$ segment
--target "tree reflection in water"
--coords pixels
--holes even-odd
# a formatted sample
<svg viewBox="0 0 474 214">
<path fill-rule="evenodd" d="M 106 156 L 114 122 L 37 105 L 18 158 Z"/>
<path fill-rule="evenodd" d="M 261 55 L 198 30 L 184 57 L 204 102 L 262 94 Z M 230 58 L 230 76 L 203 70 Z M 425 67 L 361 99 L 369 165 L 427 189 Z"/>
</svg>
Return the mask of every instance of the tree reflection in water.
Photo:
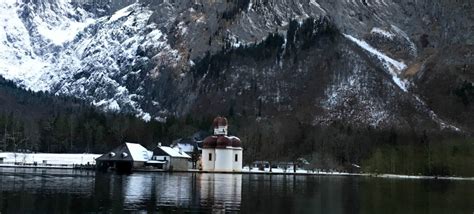
<svg viewBox="0 0 474 214">
<path fill-rule="evenodd" d="M 92 171 L 53 170 L 0 168 L 0 213 L 86 213 L 91 212 L 122 213 L 123 211 L 166 212 L 229 212 L 237 211 L 244 213 L 471 213 L 474 209 L 472 201 L 474 197 L 474 181 L 415 180 L 405 179 L 387 179 L 363 177 L 313 176 L 232 174 L 180 173 L 134 173 L 130 175 L 119 175 L 112 173 L 97 173 Z"/>
</svg>

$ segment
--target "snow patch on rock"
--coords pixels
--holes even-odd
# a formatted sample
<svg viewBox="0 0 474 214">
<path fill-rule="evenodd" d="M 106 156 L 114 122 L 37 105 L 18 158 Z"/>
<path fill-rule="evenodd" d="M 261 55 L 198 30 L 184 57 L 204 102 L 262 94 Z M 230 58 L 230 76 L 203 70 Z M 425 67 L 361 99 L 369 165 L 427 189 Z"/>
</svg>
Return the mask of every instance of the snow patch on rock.
<svg viewBox="0 0 474 214">
<path fill-rule="evenodd" d="M 109 18 L 108 23 L 114 22 L 122 18 L 130 15 L 133 11 L 131 9 L 133 5 L 130 5 L 126 7 L 117 11 Z"/>
<path fill-rule="evenodd" d="M 393 39 L 395 35 L 394 34 L 390 32 L 377 27 L 374 27 L 373 29 L 372 27 L 371 34 L 375 34 L 385 37 L 389 39 Z"/>
<path fill-rule="evenodd" d="M 352 36 L 347 34 L 343 34 L 344 36 L 353 42 L 357 44 L 357 45 L 371 54 L 381 61 L 382 64 L 386 70 L 392 77 L 393 82 L 402 90 L 405 92 L 408 92 L 409 83 L 408 81 L 401 78 L 399 76 L 403 70 L 407 67 L 403 62 L 399 61 L 396 60 L 389 57 L 380 51 L 376 49 L 363 40 L 360 40 Z"/>
</svg>

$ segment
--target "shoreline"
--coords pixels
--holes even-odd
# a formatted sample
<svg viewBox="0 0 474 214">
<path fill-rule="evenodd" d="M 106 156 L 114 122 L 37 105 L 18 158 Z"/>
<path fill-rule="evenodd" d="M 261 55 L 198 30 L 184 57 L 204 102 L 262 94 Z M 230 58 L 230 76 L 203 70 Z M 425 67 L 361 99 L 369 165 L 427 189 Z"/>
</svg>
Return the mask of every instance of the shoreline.
<svg viewBox="0 0 474 214">
<path fill-rule="evenodd" d="M 24 165 L 20 165 L 4 164 L 0 164 L 0 168 L 27 168 L 50 169 L 75 169 L 71 166 L 42 166 Z"/>
<path fill-rule="evenodd" d="M 198 173 L 221 174 L 231 174 L 254 175 L 278 175 L 301 176 L 324 176 L 365 177 L 377 178 L 398 179 L 413 179 L 436 180 L 447 180 L 470 181 L 474 181 L 474 177 L 466 177 L 444 176 L 411 175 L 393 174 L 380 174 L 362 173 L 326 172 L 279 172 L 257 171 L 224 172 L 205 171 L 197 170 L 175 171 L 168 171 L 152 169 L 136 169 L 131 173 L 135 172 L 156 173 Z M 72 166 L 32 166 L 4 164 L 0 164 L 0 168 L 4 168 L 43 169 L 53 169 L 76 170 L 84 170 L 91 171 L 96 169 L 88 168 L 75 168 Z"/>
<path fill-rule="evenodd" d="M 41 169 L 61 169 L 80 170 L 94 170 L 95 172 L 95 167 L 89 167 L 77 165 L 78 166 L 68 165 L 61 166 L 59 165 L 50 165 L 52 166 L 39 165 L 33 166 L 35 165 L 23 165 L 5 164 L 0 164 L 0 168 L 22 168 Z"/>
</svg>

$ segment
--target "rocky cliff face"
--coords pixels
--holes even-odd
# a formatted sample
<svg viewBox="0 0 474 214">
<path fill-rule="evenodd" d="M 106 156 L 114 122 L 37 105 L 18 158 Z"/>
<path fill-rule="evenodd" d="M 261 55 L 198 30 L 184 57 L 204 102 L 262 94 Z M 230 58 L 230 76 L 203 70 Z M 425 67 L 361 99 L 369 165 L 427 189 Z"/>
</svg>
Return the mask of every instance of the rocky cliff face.
<svg viewBox="0 0 474 214">
<path fill-rule="evenodd" d="M 293 117 L 305 124 L 317 125 L 340 121 L 359 126 L 369 126 L 381 128 L 396 127 L 407 129 L 446 129 L 469 132 L 474 128 L 473 119 L 473 22 L 472 3 L 468 1 L 422 1 L 348 0 L 340 1 L 318 0 L 269 1 L 260 0 L 218 1 L 201 0 L 175 1 L 141 1 L 134 3 L 123 1 L 98 5 L 93 3 L 58 0 L 17 1 L 9 0 L 0 3 L 3 32 L 0 38 L 2 48 L 0 74 L 32 90 L 44 90 L 81 97 L 106 110 L 132 112 L 146 120 L 163 120 L 169 115 L 180 116 L 191 114 L 230 114 L 242 117 L 275 120 L 282 117 Z"/>
</svg>

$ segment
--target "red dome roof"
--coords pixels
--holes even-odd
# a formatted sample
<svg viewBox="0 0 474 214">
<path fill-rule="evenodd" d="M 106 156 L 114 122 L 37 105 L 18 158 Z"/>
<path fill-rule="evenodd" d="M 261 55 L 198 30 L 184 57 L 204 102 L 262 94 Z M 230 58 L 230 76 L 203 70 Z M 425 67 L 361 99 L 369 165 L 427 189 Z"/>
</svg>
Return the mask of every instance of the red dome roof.
<svg viewBox="0 0 474 214">
<path fill-rule="evenodd" d="M 213 122 L 213 126 L 214 128 L 220 126 L 227 126 L 228 124 L 228 122 L 226 118 L 224 117 L 219 117 L 221 116 L 217 117 L 216 117 Z"/>
<path fill-rule="evenodd" d="M 229 146 L 232 146 L 232 144 L 231 140 L 227 137 L 223 136 L 219 136 L 217 140 L 217 144 L 216 148 L 225 148 Z"/>
<path fill-rule="evenodd" d="M 232 147 L 242 147 L 242 145 L 240 139 L 236 137 L 231 137 Z"/>
<path fill-rule="evenodd" d="M 215 148 L 217 144 L 217 137 L 215 136 L 210 136 L 206 138 L 205 138 L 203 142 L 203 148 Z"/>
</svg>

